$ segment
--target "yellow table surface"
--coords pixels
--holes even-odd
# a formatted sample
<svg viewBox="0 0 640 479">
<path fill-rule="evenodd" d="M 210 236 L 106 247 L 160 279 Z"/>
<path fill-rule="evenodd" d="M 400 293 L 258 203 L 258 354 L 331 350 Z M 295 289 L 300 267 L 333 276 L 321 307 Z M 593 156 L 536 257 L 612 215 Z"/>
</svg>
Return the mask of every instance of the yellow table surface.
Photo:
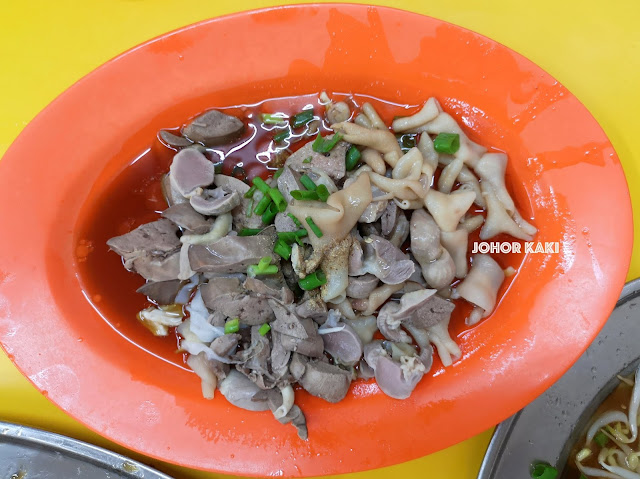
<svg viewBox="0 0 640 479">
<path fill-rule="evenodd" d="M 639 0 L 617 0 L 606 2 L 599 0 L 442 0 L 438 1 L 386 0 L 377 3 L 422 13 L 460 25 L 488 36 L 514 49 L 538 64 L 571 90 L 588 108 L 606 131 L 622 161 L 628 180 L 634 206 L 640 206 L 640 120 L 640 7 Z M 186 1 L 166 0 L 12 1 L 4 0 L 0 15 L 0 154 L 4 153 L 19 132 L 40 110 L 75 81 L 110 58 L 139 43 L 170 30 L 204 19 L 243 10 L 275 5 L 273 1 L 190 0 Z M 35 426 L 71 436 L 129 455 L 179 478 L 216 478 L 225 476 L 188 470 L 150 460 L 102 438 L 68 416 L 47 400 L 21 375 L 4 354 L 0 354 L 0 419 Z M 487 431 L 454 447 L 426 457 L 385 469 L 341 476 L 350 479 L 427 476 L 431 479 L 472 479 L 476 475 L 491 434 Z M 636 278 L 640 270 L 640 248 L 636 245 L 628 279 Z"/>
</svg>

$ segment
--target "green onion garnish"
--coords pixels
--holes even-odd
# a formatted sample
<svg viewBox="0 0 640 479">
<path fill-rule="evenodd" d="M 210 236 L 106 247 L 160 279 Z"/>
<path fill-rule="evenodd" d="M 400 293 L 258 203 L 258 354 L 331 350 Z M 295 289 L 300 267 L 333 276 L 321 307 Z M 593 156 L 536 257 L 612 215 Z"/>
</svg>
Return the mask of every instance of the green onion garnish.
<svg viewBox="0 0 640 479">
<path fill-rule="evenodd" d="M 293 214 L 289 213 L 288 212 L 288 216 L 292 219 L 294 223 L 298 228 L 302 228 L 302 224 Z"/>
<path fill-rule="evenodd" d="M 268 256 L 260 259 L 259 263 L 256 265 L 250 265 L 247 270 L 248 276 L 253 277 L 260 275 L 269 275 L 278 273 L 278 267 L 275 265 L 271 265 L 272 258 Z"/>
<path fill-rule="evenodd" d="M 317 186 L 316 192 L 318 195 L 320 201 L 326 202 L 330 195 L 330 194 L 325 184 L 321 184 Z"/>
<path fill-rule="evenodd" d="M 356 146 L 351 146 L 346 154 L 345 165 L 347 171 L 352 171 L 357 165 L 360 160 L 361 156 L 360 152 Z"/>
<path fill-rule="evenodd" d="M 605 447 L 608 443 L 609 439 L 606 434 L 602 431 L 599 431 L 593 438 L 596 443 L 601 447 Z"/>
<path fill-rule="evenodd" d="M 263 124 L 276 125 L 286 123 L 286 116 L 282 113 L 271 114 L 267 113 L 263 113 L 261 116 Z"/>
<path fill-rule="evenodd" d="M 261 215 L 266 211 L 272 201 L 271 197 L 269 195 L 265 195 L 258 203 L 254 210 L 254 213 Z"/>
<path fill-rule="evenodd" d="M 308 157 L 301 162 L 304 163 L 305 163 L 305 164 L 313 162 L 312 161 L 312 157 L 310 156 Z"/>
<path fill-rule="evenodd" d="M 298 128 L 312 121 L 314 117 L 314 113 L 313 109 L 309 109 L 301 112 L 293 116 L 291 124 L 293 128 Z"/>
<path fill-rule="evenodd" d="M 252 198 L 257 189 L 258 188 L 254 185 L 250 187 L 250 188 L 244 195 L 245 198 Z"/>
<path fill-rule="evenodd" d="M 336 133 L 331 140 L 324 139 L 319 133 L 312 145 L 312 150 L 319 153 L 327 153 L 342 139 L 342 135 L 340 133 Z"/>
<path fill-rule="evenodd" d="M 275 243 L 274 250 L 274 252 L 284 259 L 287 260 L 291 257 L 292 249 L 284 240 L 280 239 Z"/>
<path fill-rule="evenodd" d="M 274 181 L 278 179 L 281 175 L 283 172 L 283 168 L 279 168 L 274 174 L 272 178 L 273 178 Z"/>
<path fill-rule="evenodd" d="M 228 320 L 225 324 L 224 329 L 224 333 L 226 334 L 230 334 L 235 333 L 239 331 L 239 318 L 233 318 L 235 319 Z"/>
<path fill-rule="evenodd" d="M 296 241 L 300 238 L 306 237 L 308 234 L 306 230 L 303 228 L 293 232 L 277 232 L 278 238 L 286 243 L 290 244 Z"/>
<path fill-rule="evenodd" d="M 237 234 L 242 237 L 247 236 L 253 236 L 258 234 L 263 230 L 259 228 L 244 228 Z"/>
<path fill-rule="evenodd" d="M 440 153 L 449 154 L 453 154 L 457 152 L 460 147 L 460 139 L 459 134 L 447 133 L 439 133 L 433 142 L 435 150 Z"/>
<path fill-rule="evenodd" d="M 253 186 L 254 186 L 258 189 L 265 195 L 267 195 L 270 188 L 268 184 L 261 178 L 257 176 L 252 181 Z"/>
<path fill-rule="evenodd" d="M 303 174 L 300 179 L 300 183 L 308 190 L 312 191 L 316 189 L 317 187 L 313 180 L 308 176 L 309 175 Z"/>
<path fill-rule="evenodd" d="M 531 478 L 536 479 L 555 479 L 558 474 L 558 470 L 554 467 L 548 464 L 544 463 L 538 463 L 532 466 L 531 473 Z"/>
<path fill-rule="evenodd" d="M 579 479 L 588 479 L 587 476 L 586 476 L 583 474 L 581 474 Z"/>
<path fill-rule="evenodd" d="M 313 273 L 298 281 L 300 288 L 306 291 L 313 290 L 327 283 L 327 279 L 325 275 L 322 271 L 317 271 Z"/>
<path fill-rule="evenodd" d="M 268 194 L 271 198 L 275 204 L 279 212 L 285 212 L 287 205 L 287 203 L 284 197 L 277 188 L 271 188 L 268 190 Z"/>
<path fill-rule="evenodd" d="M 271 329 L 269 324 L 268 323 L 264 323 L 259 329 L 259 333 L 261 336 L 265 336 Z"/>
<path fill-rule="evenodd" d="M 252 210 L 253 210 L 254 199 L 250 199 L 250 201 L 249 201 L 246 213 L 245 213 L 247 217 L 251 217 L 253 212 Z"/>
<path fill-rule="evenodd" d="M 273 137 L 273 141 L 276 143 L 279 143 L 283 141 L 290 136 L 288 129 L 277 134 Z"/>
<path fill-rule="evenodd" d="M 272 223 L 278 213 L 278 208 L 276 204 L 272 202 L 271 202 L 268 207 L 266 211 L 262 214 L 262 222 L 267 225 Z"/>
<path fill-rule="evenodd" d="M 316 191 L 300 190 L 292 190 L 290 193 L 293 198 L 297 200 L 308 201 L 315 200 L 319 200 L 319 197 Z"/>
<path fill-rule="evenodd" d="M 310 217 L 307 217 L 306 220 L 307 223 L 315 235 L 319 238 L 320 238 L 324 235 L 323 234 L 319 227 L 315 224 L 314 220 Z"/>
</svg>

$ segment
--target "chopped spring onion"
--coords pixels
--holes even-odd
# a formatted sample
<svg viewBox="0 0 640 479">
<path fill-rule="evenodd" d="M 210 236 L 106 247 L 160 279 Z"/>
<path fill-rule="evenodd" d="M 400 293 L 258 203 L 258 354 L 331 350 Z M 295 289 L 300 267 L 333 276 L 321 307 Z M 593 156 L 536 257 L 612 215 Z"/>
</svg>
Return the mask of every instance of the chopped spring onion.
<svg viewBox="0 0 640 479">
<path fill-rule="evenodd" d="M 272 202 L 271 202 L 268 207 L 266 211 L 262 214 L 262 222 L 265 224 L 271 224 L 274 220 L 276 216 L 278 213 L 278 208 L 276 204 Z"/>
<path fill-rule="evenodd" d="M 270 187 L 269 186 L 263 179 L 258 176 L 256 176 L 252 181 L 253 186 L 254 186 L 258 189 L 265 195 L 267 195 L 269 191 Z"/>
<path fill-rule="evenodd" d="M 259 333 L 261 336 L 265 336 L 271 329 L 270 325 L 268 323 L 264 323 L 259 329 Z"/>
<path fill-rule="evenodd" d="M 307 164 L 312 162 L 312 157 L 310 156 L 306 158 L 301 162 Z"/>
<path fill-rule="evenodd" d="M 276 113 L 274 114 L 264 113 L 261 115 L 262 123 L 270 125 L 280 125 L 286 123 L 287 117 L 282 113 Z"/>
<path fill-rule="evenodd" d="M 269 195 L 265 195 L 258 203 L 255 208 L 254 211 L 257 215 L 262 215 L 267 209 L 272 202 L 272 200 L 270 196 Z"/>
<path fill-rule="evenodd" d="M 593 438 L 596 443 L 601 447 L 605 447 L 608 443 L 609 439 L 606 434 L 602 431 L 600 431 Z"/>
<path fill-rule="evenodd" d="M 288 216 L 292 219 L 294 223 L 298 228 L 302 228 L 302 224 L 298 219 L 298 218 L 293 215 L 294 214 L 288 213 Z"/>
<path fill-rule="evenodd" d="M 246 214 L 247 217 L 251 217 L 253 212 L 253 209 L 254 199 L 250 199 L 247 209 Z"/>
<path fill-rule="evenodd" d="M 280 239 L 275 243 L 274 252 L 287 261 L 291 257 L 292 249 L 284 240 Z"/>
<path fill-rule="evenodd" d="M 320 198 L 319 197 L 316 191 L 300 190 L 292 190 L 290 193 L 293 198 L 297 200 L 308 201 L 313 200 L 317 200 Z"/>
<path fill-rule="evenodd" d="M 305 174 L 300 177 L 300 182 L 306 189 L 311 191 L 316 190 L 317 186 L 314 182 L 308 175 Z"/>
<path fill-rule="evenodd" d="M 268 194 L 271 198 L 276 206 L 277 210 L 280 212 L 285 212 L 287 205 L 287 203 L 284 197 L 277 188 L 271 188 L 268 190 Z"/>
<path fill-rule="evenodd" d="M 279 239 L 283 241 L 288 244 L 293 244 L 291 243 L 296 242 L 301 238 L 305 238 L 308 234 L 306 230 L 303 228 L 293 232 L 278 232 L 277 234 Z"/>
<path fill-rule="evenodd" d="M 280 143 L 290 136 L 288 129 L 277 134 L 273 137 L 273 141 L 276 143 Z"/>
<path fill-rule="evenodd" d="M 247 270 L 247 276 L 254 277 L 260 275 L 270 275 L 278 273 L 278 269 L 277 265 L 271 265 L 272 258 L 269 256 L 260 259 L 259 263 L 256 265 L 250 265 Z"/>
<path fill-rule="evenodd" d="M 459 134 L 449 133 L 439 133 L 433 142 L 435 150 L 440 153 L 449 154 L 454 154 L 459 150 L 460 146 L 460 139 Z"/>
<path fill-rule="evenodd" d="M 319 227 L 315 224 L 314 220 L 310 217 L 307 217 L 306 220 L 307 223 L 315 235 L 319 238 L 320 238 L 324 235 L 323 234 Z"/>
<path fill-rule="evenodd" d="M 280 177 L 283 172 L 284 169 L 283 168 L 279 168 L 274 174 L 272 178 L 273 178 L 274 182 L 275 181 Z"/>
<path fill-rule="evenodd" d="M 327 153 L 333 149 L 338 142 L 342 139 L 342 135 L 340 133 L 336 133 L 330 140 L 324 139 L 319 133 L 312 145 L 312 150 L 319 153 Z"/>
<path fill-rule="evenodd" d="M 583 474 L 581 474 L 579 479 L 588 479 L 587 476 L 586 476 Z"/>
<path fill-rule="evenodd" d="M 254 185 L 250 187 L 250 188 L 244 195 L 245 198 L 252 198 L 257 189 L 258 188 Z"/>
<path fill-rule="evenodd" d="M 321 184 L 317 186 L 316 193 L 318 194 L 319 200 L 325 202 L 329 198 L 330 194 L 325 184 Z"/>
<path fill-rule="evenodd" d="M 230 334 L 235 333 L 239 331 L 239 320 L 237 317 L 226 322 L 224 328 L 224 333 L 226 334 Z"/>
<path fill-rule="evenodd" d="M 322 271 L 317 271 L 313 273 L 298 281 L 300 288 L 306 291 L 313 290 L 327 283 L 327 279 L 325 275 Z"/>
<path fill-rule="evenodd" d="M 555 479 L 558 474 L 558 470 L 554 467 L 548 464 L 544 463 L 538 463 L 532 466 L 531 473 L 531 478 L 536 479 Z"/>
<path fill-rule="evenodd" d="M 253 236 L 258 234 L 263 230 L 259 228 L 244 228 L 237 234 L 242 237 L 247 236 Z"/>
<path fill-rule="evenodd" d="M 314 117 L 314 113 L 313 109 L 307 109 L 293 116 L 291 123 L 293 128 L 298 128 L 305 125 L 311 121 L 312 121 Z"/>
<path fill-rule="evenodd" d="M 360 152 L 356 146 L 351 146 L 346 154 L 345 165 L 347 171 L 352 171 L 357 165 L 360 160 L 361 156 Z"/>
</svg>

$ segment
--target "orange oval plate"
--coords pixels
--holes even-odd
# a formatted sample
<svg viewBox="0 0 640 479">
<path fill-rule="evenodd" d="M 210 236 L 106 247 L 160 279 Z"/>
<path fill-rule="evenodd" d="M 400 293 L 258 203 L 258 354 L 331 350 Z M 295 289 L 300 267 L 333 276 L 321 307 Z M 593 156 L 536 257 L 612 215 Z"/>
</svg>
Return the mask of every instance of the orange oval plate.
<svg viewBox="0 0 640 479">
<path fill-rule="evenodd" d="M 145 454 L 190 467 L 244 475 L 308 476 L 377 468 L 425 455 L 479 433 L 525 406 L 567 370 L 601 329 L 621 290 L 629 262 L 632 242 L 632 219 L 627 187 L 616 153 L 599 126 L 575 97 L 537 66 L 502 45 L 470 31 L 431 18 L 387 8 L 328 4 L 273 8 L 214 19 L 161 36 L 114 59 L 79 81 L 37 116 L 14 143 L 0 163 L 0 215 L 6 228 L 0 238 L 0 342 L 18 367 L 49 398 L 81 422 L 110 439 Z M 432 371 L 408 401 L 396 401 L 381 394 L 375 384 L 358 382 L 344 401 L 334 406 L 314 398 L 304 398 L 310 441 L 298 441 L 293 428 L 277 424 L 268 413 L 251 413 L 231 407 L 221 396 L 210 402 L 201 398 L 196 376 L 149 354 L 122 336 L 93 310 L 80 285 L 78 265 L 83 253 L 73 250 L 81 208 L 149 145 L 159 127 L 171 126 L 212 105 L 230 105 L 279 96 L 316 92 L 323 89 L 367 94 L 401 103 L 418 104 L 433 94 L 483 143 L 510 153 L 509 179 L 520 205 L 536 219 L 538 241 L 561 242 L 558 254 L 528 254 L 494 315 L 458 337 L 464 356 L 454 367 Z"/>
</svg>

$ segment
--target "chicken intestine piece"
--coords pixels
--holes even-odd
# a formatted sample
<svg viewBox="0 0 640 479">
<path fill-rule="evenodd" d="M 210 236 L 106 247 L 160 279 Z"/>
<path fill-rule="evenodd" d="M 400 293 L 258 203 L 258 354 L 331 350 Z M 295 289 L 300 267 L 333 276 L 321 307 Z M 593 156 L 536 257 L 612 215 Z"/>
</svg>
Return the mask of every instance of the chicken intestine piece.
<svg viewBox="0 0 640 479">
<path fill-rule="evenodd" d="M 178 279 L 183 280 L 187 280 L 192 277 L 195 273 L 191 268 L 189 257 L 189 252 L 190 244 L 185 242 L 181 245 L 179 260 L 179 272 Z"/>
<path fill-rule="evenodd" d="M 482 215 L 478 214 L 479 215 L 467 215 L 461 219 L 460 223 L 460 227 L 465 229 L 469 233 L 470 233 L 481 227 L 483 224 L 485 219 Z"/>
<path fill-rule="evenodd" d="M 361 153 L 361 160 L 372 169 L 375 173 L 382 175 L 386 174 L 386 165 L 382 156 L 378 151 L 372 148 L 365 148 Z"/>
<path fill-rule="evenodd" d="M 413 211 L 410 223 L 411 247 L 413 255 L 417 259 L 421 266 L 437 259 L 440 255 L 441 246 L 440 241 L 441 234 L 440 229 L 432 216 L 423 209 Z"/>
<path fill-rule="evenodd" d="M 435 119 L 442 110 L 437 100 L 433 97 L 428 99 L 420 110 L 416 113 L 410 116 L 404 117 L 399 117 L 393 120 L 392 125 L 392 129 L 396 132 L 400 133 L 405 132 L 409 132 L 418 128 Z"/>
<path fill-rule="evenodd" d="M 382 153 L 386 163 L 394 167 L 398 160 L 403 154 L 394 134 L 390 131 L 386 129 L 370 129 L 354 123 L 343 122 L 331 125 L 331 128 L 337 133 L 342 133 L 344 141 L 358 145 L 372 148 Z"/>
<path fill-rule="evenodd" d="M 507 162 L 507 155 L 503 153 L 486 153 L 480 159 L 474 169 L 475 173 L 479 176 L 483 183 L 489 184 L 492 188 L 497 198 L 502 204 L 507 212 L 512 216 L 515 211 L 515 205 L 511 196 L 506 188 L 505 177 Z"/>
<path fill-rule="evenodd" d="M 325 205 L 321 203 L 317 206 L 311 206 L 306 201 L 295 201 L 288 207 L 288 211 L 298 218 L 308 233 L 308 237 L 314 249 L 312 257 L 306 263 L 307 272 L 314 270 L 324 255 L 328 246 L 345 238 L 349 233 L 372 200 L 371 186 L 368 175 L 360 175 L 357 180 L 347 187 L 329 196 Z M 319 239 L 305 220 L 309 216 L 322 232 L 323 236 Z"/>
<path fill-rule="evenodd" d="M 423 199 L 426 197 L 429 190 L 429 185 L 426 181 L 403 179 L 395 179 L 386 177 L 386 176 L 371 172 L 369 175 L 372 184 L 384 191 L 392 194 L 394 198 L 401 200 L 414 200 Z"/>
<path fill-rule="evenodd" d="M 351 116 L 351 112 L 349 107 L 347 103 L 343 101 L 333 103 L 330 100 L 326 108 L 326 118 L 329 123 L 336 123 L 341 122 L 348 121 Z"/>
<path fill-rule="evenodd" d="M 368 117 L 362 113 L 358 113 L 354 119 L 354 124 L 355 124 L 362 127 L 372 129 L 373 127 Z"/>
<path fill-rule="evenodd" d="M 517 210 L 513 213 L 513 219 L 520 228 L 527 234 L 533 236 L 537 232 L 537 228 L 532 225 L 525 220 Z"/>
<path fill-rule="evenodd" d="M 451 193 L 453 187 L 465 163 L 460 158 L 456 158 L 443 169 L 440 176 L 438 180 L 438 189 L 440 192 L 448 194 Z"/>
<path fill-rule="evenodd" d="M 327 282 L 321 286 L 321 297 L 326 302 L 330 302 L 339 303 L 346 298 L 346 291 L 349 283 L 348 270 L 348 261 L 351 244 L 353 240 L 350 235 L 328 250 L 320 266 L 327 278 Z"/>
<path fill-rule="evenodd" d="M 482 155 L 486 152 L 486 148 L 470 140 L 452 116 L 442 111 L 436 118 L 422 126 L 419 130 L 424 131 L 430 134 L 451 133 L 455 133 L 459 135 L 460 143 L 460 147 L 453 156 L 462 159 L 463 162 L 473 168 L 477 163 Z"/>
<path fill-rule="evenodd" d="M 476 195 L 474 202 L 479 206 L 486 209 L 486 203 L 482 195 L 479 181 L 476 175 L 472 171 L 472 170 L 464 164 L 460 170 L 456 179 L 460 184 L 459 190 L 466 191 L 473 191 Z M 439 156 L 439 163 L 445 167 L 445 169 L 450 165 L 458 160 L 454 156 L 444 154 Z"/>
<path fill-rule="evenodd" d="M 431 169 L 432 173 L 436 171 L 438 164 L 440 155 L 436 151 L 432 140 L 427 133 L 422 133 L 420 137 L 416 146 L 420 151 L 423 157 L 424 165 L 429 165 Z"/>
<path fill-rule="evenodd" d="M 461 351 L 458 345 L 451 337 L 448 328 L 450 320 L 448 319 L 427 329 L 427 333 L 430 341 L 434 345 L 443 364 L 446 367 L 450 366 L 453 362 L 461 357 Z"/>
<path fill-rule="evenodd" d="M 206 358 L 205 353 L 200 353 L 196 355 L 189 355 L 186 361 L 188 366 L 200 377 L 201 381 L 202 396 L 206 399 L 213 400 L 218 381 L 217 377 L 210 365 L 210 360 Z"/>
<path fill-rule="evenodd" d="M 458 295 L 467 301 L 483 309 L 485 318 L 494 310 L 497 298 L 497 293 L 505 278 L 504 271 L 500 266 L 492 257 L 487 254 L 475 254 L 472 258 L 472 265 L 470 270 L 465 279 L 455 288 Z"/>
<path fill-rule="evenodd" d="M 232 215 L 228 213 L 217 217 L 211 227 L 210 231 L 202 235 L 186 235 L 181 236 L 180 241 L 184 244 L 206 245 L 207 244 L 213 243 L 226 236 L 231 231 L 232 223 Z"/>
<path fill-rule="evenodd" d="M 455 265 L 455 276 L 460 279 L 466 276 L 468 269 L 467 251 L 468 241 L 468 231 L 462 227 L 458 227 L 457 231 L 451 232 L 441 232 L 440 240 L 442 245 L 449 253 Z"/>
<path fill-rule="evenodd" d="M 425 199 L 425 206 L 436 222 L 442 231 L 455 231 L 460 220 L 469 209 L 475 199 L 475 193 L 471 191 L 463 191 L 457 190 L 450 194 L 445 194 L 433 189 L 430 189 Z"/>
<path fill-rule="evenodd" d="M 382 120 L 373 106 L 369 102 L 365 102 L 362 107 L 362 111 L 369 121 L 373 129 L 388 130 L 387 126 Z"/>
<path fill-rule="evenodd" d="M 407 151 L 398 161 L 392 170 L 392 179 L 419 180 L 422 172 L 422 168 L 423 160 L 422 155 L 416 146 Z"/>
<path fill-rule="evenodd" d="M 448 287 L 455 277 L 456 269 L 454 261 L 448 251 L 443 247 L 441 247 L 440 254 L 435 260 L 423 266 L 421 264 L 422 274 L 427 284 L 433 288 L 434 288 L 439 290 Z"/>
<path fill-rule="evenodd" d="M 280 389 L 282 396 L 282 405 L 277 408 L 273 413 L 276 419 L 284 418 L 294 405 L 295 398 L 295 394 L 292 386 L 289 384 Z"/>
<path fill-rule="evenodd" d="M 405 285 L 403 283 L 394 285 L 392 284 L 384 284 L 373 290 L 367 299 L 355 299 L 350 302 L 353 308 L 361 312 L 362 315 L 366 316 L 372 314 L 396 292 L 400 290 Z"/>
<path fill-rule="evenodd" d="M 485 199 L 487 203 L 487 216 L 483 226 L 480 232 L 480 239 L 485 240 L 493 237 L 501 233 L 506 233 L 516 238 L 528 241 L 532 241 L 532 235 L 526 233 L 514 220 L 509 214 L 502 203 L 498 199 L 492 187 L 488 184 L 482 183 L 481 188 Z"/>
<path fill-rule="evenodd" d="M 441 289 L 449 285 L 455 276 L 456 267 L 452 258 L 448 251 L 441 244 L 441 234 L 440 229 L 433 218 L 426 212 L 422 209 L 413 211 L 410 227 L 411 231 L 411 237 L 412 253 L 420 265 L 423 277 L 429 286 L 436 289 Z"/>
</svg>

